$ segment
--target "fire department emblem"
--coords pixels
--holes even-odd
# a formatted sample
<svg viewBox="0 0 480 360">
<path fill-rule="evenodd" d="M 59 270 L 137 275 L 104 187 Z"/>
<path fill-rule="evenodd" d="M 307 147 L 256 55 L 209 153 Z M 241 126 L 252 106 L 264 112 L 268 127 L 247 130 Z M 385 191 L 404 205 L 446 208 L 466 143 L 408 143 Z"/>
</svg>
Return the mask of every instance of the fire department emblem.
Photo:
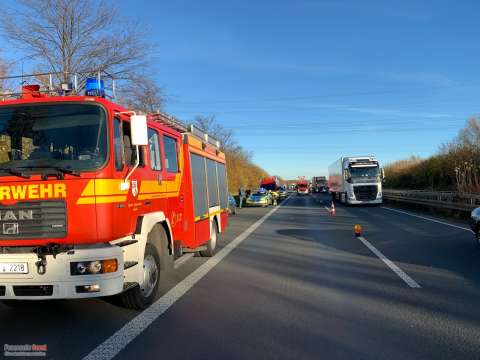
<svg viewBox="0 0 480 360">
<path fill-rule="evenodd" d="M 138 184 L 137 180 L 132 180 L 131 184 L 132 186 L 132 195 L 135 197 L 137 197 L 138 193 Z"/>
</svg>

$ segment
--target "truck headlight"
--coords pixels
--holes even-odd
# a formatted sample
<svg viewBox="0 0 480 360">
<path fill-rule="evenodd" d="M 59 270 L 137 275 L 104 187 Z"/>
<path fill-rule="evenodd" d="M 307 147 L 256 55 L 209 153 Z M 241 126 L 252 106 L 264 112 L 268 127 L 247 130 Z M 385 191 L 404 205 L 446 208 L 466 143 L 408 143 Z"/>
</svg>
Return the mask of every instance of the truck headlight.
<svg viewBox="0 0 480 360">
<path fill-rule="evenodd" d="M 104 274 L 109 273 L 116 272 L 118 268 L 118 263 L 116 259 L 106 259 L 104 260 L 98 260 L 78 262 L 71 262 L 70 267 L 71 275 L 89 275 Z"/>
<path fill-rule="evenodd" d="M 88 266 L 88 270 L 90 274 L 99 274 L 102 269 L 102 263 L 99 261 L 91 261 Z"/>
</svg>

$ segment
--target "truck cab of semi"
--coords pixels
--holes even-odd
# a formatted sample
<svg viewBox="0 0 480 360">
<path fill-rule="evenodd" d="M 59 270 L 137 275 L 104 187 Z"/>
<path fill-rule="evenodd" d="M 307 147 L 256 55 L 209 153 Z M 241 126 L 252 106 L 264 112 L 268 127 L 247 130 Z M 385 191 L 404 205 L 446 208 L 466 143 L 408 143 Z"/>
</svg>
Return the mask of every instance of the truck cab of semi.
<svg viewBox="0 0 480 360">
<path fill-rule="evenodd" d="M 334 163 L 329 168 L 329 181 L 330 191 L 335 198 L 345 204 L 382 204 L 382 188 L 384 176 L 383 170 L 379 165 L 378 160 L 372 156 L 366 157 L 343 157 Z"/>
</svg>

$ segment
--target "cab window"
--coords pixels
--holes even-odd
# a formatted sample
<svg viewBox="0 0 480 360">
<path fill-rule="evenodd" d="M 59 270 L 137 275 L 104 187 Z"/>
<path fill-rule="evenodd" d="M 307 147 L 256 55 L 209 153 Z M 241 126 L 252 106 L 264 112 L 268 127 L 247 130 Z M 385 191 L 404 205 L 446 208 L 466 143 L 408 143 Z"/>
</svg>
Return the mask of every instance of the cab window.
<svg viewBox="0 0 480 360">
<path fill-rule="evenodd" d="M 156 170 L 160 171 L 161 169 L 161 159 L 160 154 L 159 137 L 158 132 L 153 129 L 149 128 L 148 131 L 148 137 L 150 156 L 150 165 L 152 170 Z"/>
<path fill-rule="evenodd" d="M 128 123 L 123 123 L 123 138 L 125 162 L 128 167 L 134 166 L 136 162 L 136 146 L 132 145 L 131 139 L 130 124 Z M 143 167 L 145 163 L 144 160 L 144 153 L 142 147 L 139 147 L 139 167 Z"/>
<path fill-rule="evenodd" d="M 165 167 L 168 173 L 169 172 L 178 172 L 178 155 L 177 142 L 175 139 L 165 135 L 164 134 L 163 138 L 165 157 Z"/>
<path fill-rule="evenodd" d="M 121 122 L 118 118 L 114 119 L 114 147 L 115 169 L 118 170 L 123 170 L 124 157 L 122 137 L 122 131 Z"/>
</svg>

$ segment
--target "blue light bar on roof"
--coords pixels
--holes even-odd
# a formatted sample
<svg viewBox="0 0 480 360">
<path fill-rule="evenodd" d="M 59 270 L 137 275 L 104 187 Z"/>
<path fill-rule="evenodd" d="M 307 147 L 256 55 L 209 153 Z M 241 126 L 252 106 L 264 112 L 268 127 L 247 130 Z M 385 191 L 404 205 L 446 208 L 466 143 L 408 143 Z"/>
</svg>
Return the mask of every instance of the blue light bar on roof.
<svg viewBox="0 0 480 360">
<path fill-rule="evenodd" d="M 105 89 L 104 82 L 103 80 L 99 80 L 96 78 L 87 78 L 86 80 L 85 93 L 86 96 L 90 96 L 105 97 Z"/>
</svg>

